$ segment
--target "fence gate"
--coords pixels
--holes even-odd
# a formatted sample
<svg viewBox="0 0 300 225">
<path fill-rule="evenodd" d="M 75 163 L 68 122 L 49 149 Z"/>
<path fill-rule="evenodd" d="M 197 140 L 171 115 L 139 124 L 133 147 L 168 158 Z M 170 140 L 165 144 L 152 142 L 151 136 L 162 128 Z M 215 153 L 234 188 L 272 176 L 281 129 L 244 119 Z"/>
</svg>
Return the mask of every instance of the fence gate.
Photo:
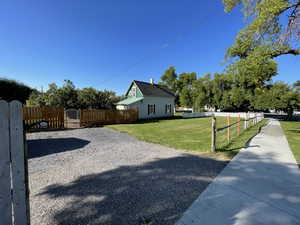
<svg viewBox="0 0 300 225">
<path fill-rule="evenodd" d="M 80 128 L 80 110 L 76 109 L 66 109 L 65 112 L 65 127 L 68 128 Z"/>
<path fill-rule="evenodd" d="M 22 105 L 19 101 L 13 101 L 10 103 L 5 102 L 7 101 L 0 100 L 0 225 L 26 225 L 30 224 L 29 212 L 28 185 L 27 163 L 25 153 L 24 133 L 23 128 Z"/>
</svg>

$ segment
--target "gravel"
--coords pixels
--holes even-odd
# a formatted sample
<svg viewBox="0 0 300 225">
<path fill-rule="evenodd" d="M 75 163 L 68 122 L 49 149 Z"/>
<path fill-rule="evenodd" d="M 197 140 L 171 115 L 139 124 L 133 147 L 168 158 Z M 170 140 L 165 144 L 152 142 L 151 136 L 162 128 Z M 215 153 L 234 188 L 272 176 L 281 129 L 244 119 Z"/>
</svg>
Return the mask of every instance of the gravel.
<svg viewBox="0 0 300 225">
<path fill-rule="evenodd" d="M 29 158 L 30 201 L 31 207 L 31 225 L 58 224 L 83 225 L 87 224 L 116 225 L 170 225 L 175 223 L 190 205 L 224 167 L 226 162 L 201 157 L 154 144 L 147 143 L 136 140 L 128 135 L 104 128 L 88 128 L 72 130 L 32 133 L 27 134 Z"/>
</svg>

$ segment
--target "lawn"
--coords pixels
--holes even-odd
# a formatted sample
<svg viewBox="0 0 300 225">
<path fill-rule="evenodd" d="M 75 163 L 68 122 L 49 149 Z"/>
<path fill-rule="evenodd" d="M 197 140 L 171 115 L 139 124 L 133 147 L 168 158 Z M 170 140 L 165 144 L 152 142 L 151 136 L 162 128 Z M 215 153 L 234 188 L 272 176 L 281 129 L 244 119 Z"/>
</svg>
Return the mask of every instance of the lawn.
<svg viewBox="0 0 300 225">
<path fill-rule="evenodd" d="M 144 141 L 158 144 L 173 148 L 191 151 L 201 153 L 206 153 L 210 151 L 211 145 L 211 120 L 210 116 L 205 118 L 181 119 L 170 119 L 148 120 L 141 121 L 135 124 L 128 124 L 108 125 L 107 127 L 133 136 L 142 141 Z M 259 128 L 264 122 L 262 122 L 247 130 L 229 144 L 227 142 L 227 134 L 226 130 L 217 133 L 217 142 L 218 154 L 230 158 L 238 152 L 238 149 L 242 148 L 249 139 L 252 136 L 257 132 Z M 217 127 L 222 127 L 226 125 L 226 117 L 217 117 Z M 231 135 L 236 137 L 236 127 L 232 127 L 231 131 Z M 235 122 L 237 118 L 233 118 L 230 122 Z M 243 125 L 241 122 L 241 132 Z"/>
<path fill-rule="evenodd" d="M 287 138 L 291 149 L 297 161 L 299 166 L 300 166 L 300 122 L 292 121 L 281 121 L 281 125 L 284 130 L 285 134 Z"/>
</svg>

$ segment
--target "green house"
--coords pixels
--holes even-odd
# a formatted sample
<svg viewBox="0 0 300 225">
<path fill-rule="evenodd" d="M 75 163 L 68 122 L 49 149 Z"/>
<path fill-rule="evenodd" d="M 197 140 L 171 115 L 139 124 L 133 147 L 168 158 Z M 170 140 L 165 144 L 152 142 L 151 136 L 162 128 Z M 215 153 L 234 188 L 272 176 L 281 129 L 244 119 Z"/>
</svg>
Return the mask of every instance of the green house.
<svg viewBox="0 0 300 225">
<path fill-rule="evenodd" d="M 164 117 L 169 117 L 174 115 L 175 100 L 175 96 L 173 92 L 169 89 L 163 86 L 154 83 L 151 78 L 150 83 L 134 80 L 130 85 L 125 95 L 126 97 L 125 99 L 117 103 L 116 103 L 118 111 L 119 110 L 134 109 L 138 109 L 139 113 L 139 119 L 153 118 Z"/>
</svg>

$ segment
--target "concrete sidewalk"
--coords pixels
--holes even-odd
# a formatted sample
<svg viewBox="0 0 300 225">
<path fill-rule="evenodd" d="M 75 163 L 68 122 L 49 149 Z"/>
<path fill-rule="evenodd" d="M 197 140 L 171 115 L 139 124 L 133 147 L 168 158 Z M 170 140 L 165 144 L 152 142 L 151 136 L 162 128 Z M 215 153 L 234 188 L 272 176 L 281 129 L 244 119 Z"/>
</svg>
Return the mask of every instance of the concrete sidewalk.
<svg viewBox="0 0 300 225">
<path fill-rule="evenodd" d="M 252 139 L 248 148 L 242 150 L 227 166 L 190 207 L 176 225 L 234 225 L 300 225 L 300 170 L 292 153 L 278 121 L 272 120 L 263 128 L 261 133 Z"/>
</svg>

